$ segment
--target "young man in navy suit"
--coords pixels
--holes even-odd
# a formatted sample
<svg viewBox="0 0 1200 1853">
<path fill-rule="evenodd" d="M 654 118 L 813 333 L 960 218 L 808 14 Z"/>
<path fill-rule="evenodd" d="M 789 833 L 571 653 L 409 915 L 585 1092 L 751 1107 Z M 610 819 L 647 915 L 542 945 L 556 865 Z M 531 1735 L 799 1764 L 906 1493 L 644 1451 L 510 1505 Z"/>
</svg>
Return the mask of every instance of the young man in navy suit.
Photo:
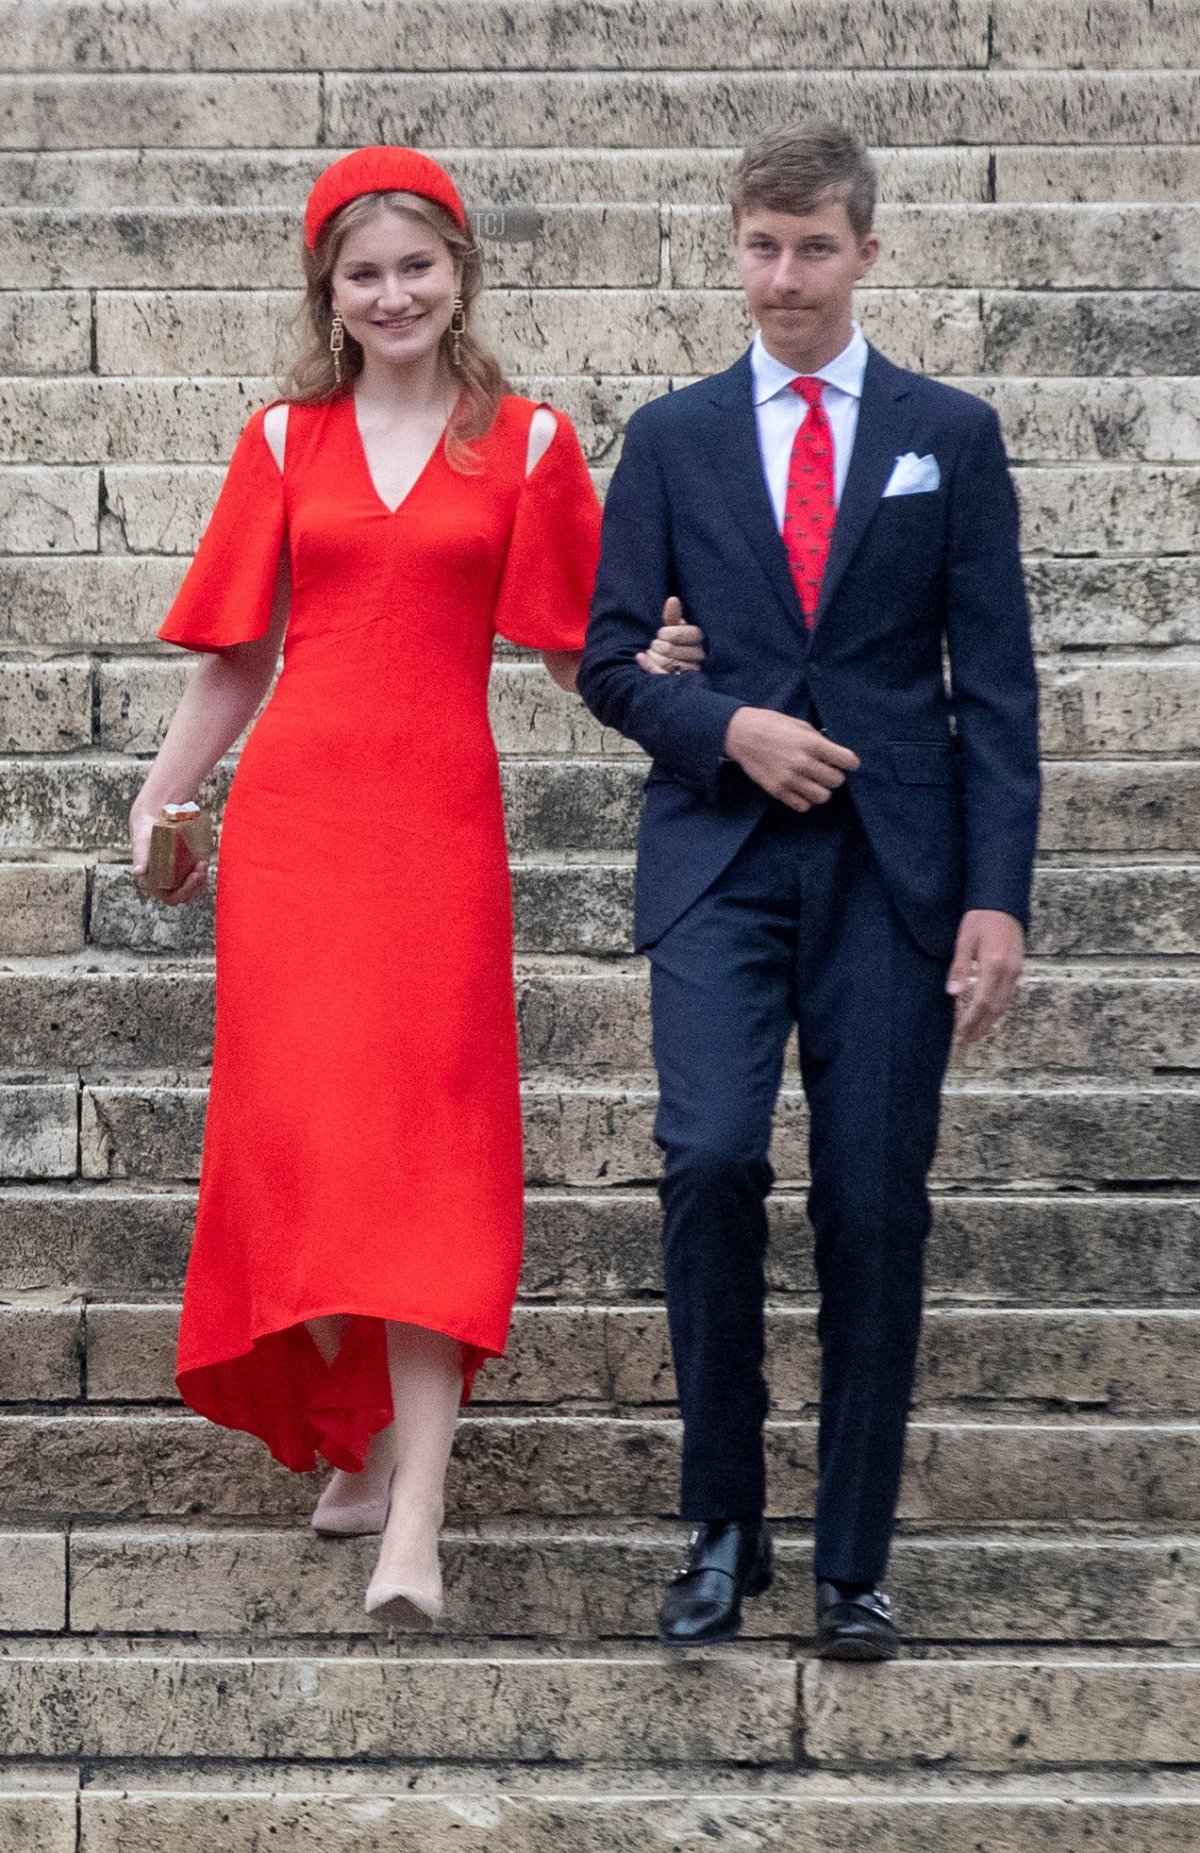
<svg viewBox="0 0 1200 1853">
<path fill-rule="evenodd" d="M 684 1432 L 681 1514 L 698 1525 L 686 1567 L 668 1587 L 659 1622 L 663 1642 L 694 1645 L 735 1636 L 743 1602 L 772 1578 L 765 1512 L 763 1317 L 769 1137 L 787 1040 L 795 1024 L 810 1118 L 810 1208 L 820 1295 L 821 1390 L 814 1552 L 819 1652 L 835 1658 L 891 1658 L 899 1644 L 881 1584 L 891 1540 L 921 1312 L 922 1269 L 942 1081 L 953 1031 L 972 1042 L 1001 1018 L 1019 983 L 1038 815 L 1037 697 L 1013 492 L 996 415 L 981 400 L 894 366 L 866 342 L 852 318 L 852 290 L 876 259 L 873 168 L 859 141 L 831 123 L 773 130 L 743 156 L 732 195 L 736 265 L 758 329 L 751 348 L 726 371 L 646 405 L 632 416 L 605 509 L 602 554 L 579 688 L 590 709 L 652 756 L 639 835 L 635 934 L 650 959 L 667 1302 Z M 665 673 L 657 628 L 686 616 L 690 670 Z"/>
</svg>

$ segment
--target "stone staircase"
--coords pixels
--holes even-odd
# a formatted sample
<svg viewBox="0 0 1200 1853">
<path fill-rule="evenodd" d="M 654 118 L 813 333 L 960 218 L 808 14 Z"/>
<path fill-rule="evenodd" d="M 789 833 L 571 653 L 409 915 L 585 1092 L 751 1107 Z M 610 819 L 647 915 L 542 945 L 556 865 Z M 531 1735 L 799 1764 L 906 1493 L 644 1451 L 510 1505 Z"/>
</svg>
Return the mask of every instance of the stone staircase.
<svg viewBox="0 0 1200 1853">
<path fill-rule="evenodd" d="M 1185 1853 L 1200 1837 L 1200 382 L 1200 142 L 1199 15 L 1177 0 L 912 0 L 556 5 L 547 0 L 181 0 L 180 5 L 7 0 L 0 58 L 0 1173 L 0 1853 L 259 1853 L 268 1846 L 359 1853 L 637 1853 L 696 1847 L 890 1853 Z M 188 667 L 152 641 L 247 412 L 267 397 L 297 270 L 298 212 L 312 175 L 346 145 L 409 139 L 445 157 L 472 205 L 532 202 L 545 210 L 535 241 L 490 239 L 490 330 L 511 374 L 576 418 L 602 486 L 634 405 L 733 356 L 747 331 L 725 256 L 721 191 L 735 147 L 766 123 L 812 108 L 847 116 L 881 149 L 885 257 L 862 301 L 865 325 L 897 360 L 967 382 L 1000 408 L 1020 484 L 1044 696 L 1047 803 L 1025 1002 L 993 1045 L 955 1066 L 947 1089 L 926 1328 L 891 1587 L 913 1648 L 891 1668 L 826 1667 L 812 1659 L 809 1538 L 814 1462 L 814 1290 L 803 1209 L 804 1113 L 794 1074 L 779 1111 L 771 1272 L 772 1488 L 782 1572 L 734 1649 L 670 1659 L 653 1644 L 657 1590 L 682 1548 L 673 1510 L 677 1432 L 659 1272 L 644 976 L 627 937 L 639 760 L 516 653 L 499 653 L 493 687 L 514 860 L 529 1185 L 528 1254 L 510 1358 L 482 1374 L 452 1467 L 446 1627 L 384 1632 L 360 1611 L 372 1543 L 322 1544 L 306 1528 L 316 1487 L 180 1410 L 172 1379 L 173 1328 L 189 1237 L 211 1035 L 211 914 L 140 907 L 128 881 L 123 817 Z"/>
</svg>

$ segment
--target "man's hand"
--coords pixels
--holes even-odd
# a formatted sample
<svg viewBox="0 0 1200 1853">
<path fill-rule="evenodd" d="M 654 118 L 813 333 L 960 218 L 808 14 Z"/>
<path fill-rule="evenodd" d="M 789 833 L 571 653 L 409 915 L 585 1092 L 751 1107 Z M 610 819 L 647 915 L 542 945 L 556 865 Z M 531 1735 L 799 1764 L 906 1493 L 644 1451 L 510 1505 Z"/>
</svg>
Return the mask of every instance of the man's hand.
<svg viewBox="0 0 1200 1853">
<path fill-rule="evenodd" d="M 1014 916 L 997 910 L 969 910 L 962 918 L 946 986 L 947 992 L 956 999 L 955 1037 L 968 1045 L 981 1039 L 997 1024 L 1013 1002 L 1019 986 L 1023 960 L 1024 932 Z"/>
<path fill-rule="evenodd" d="M 826 801 L 844 783 L 846 773 L 859 768 L 859 758 L 849 749 L 827 739 L 824 734 L 804 721 L 770 710 L 745 706 L 735 711 L 727 730 L 724 749 L 727 756 L 736 761 L 757 785 L 795 810 L 804 812 Z"/>
<path fill-rule="evenodd" d="M 648 650 L 637 653 L 636 660 L 642 669 L 653 674 L 675 674 L 701 669 L 704 660 L 703 633 L 699 627 L 684 623 L 681 601 L 674 595 L 665 600 L 661 627 Z"/>
</svg>

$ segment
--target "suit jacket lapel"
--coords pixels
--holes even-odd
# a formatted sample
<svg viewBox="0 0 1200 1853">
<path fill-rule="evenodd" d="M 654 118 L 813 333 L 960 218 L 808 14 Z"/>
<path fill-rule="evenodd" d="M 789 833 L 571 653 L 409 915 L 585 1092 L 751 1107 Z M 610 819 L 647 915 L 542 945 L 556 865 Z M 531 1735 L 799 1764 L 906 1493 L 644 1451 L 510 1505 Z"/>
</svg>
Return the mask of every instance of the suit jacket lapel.
<svg viewBox="0 0 1200 1853">
<path fill-rule="evenodd" d="M 827 613 L 841 581 L 876 512 L 895 458 L 905 450 L 909 416 L 907 401 L 909 389 L 907 378 L 872 347 L 869 352 L 851 457 L 826 564 L 817 613 L 817 632 Z"/>
<path fill-rule="evenodd" d="M 791 621 L 807 636 L 804 620 L 782 540 L 776 526 L 759 447 L 748 351 L 731 368 L 709 381 L 712 413 L 707 441 L 730 517 L 742 528 L 753 555 Z"/>
</svg>

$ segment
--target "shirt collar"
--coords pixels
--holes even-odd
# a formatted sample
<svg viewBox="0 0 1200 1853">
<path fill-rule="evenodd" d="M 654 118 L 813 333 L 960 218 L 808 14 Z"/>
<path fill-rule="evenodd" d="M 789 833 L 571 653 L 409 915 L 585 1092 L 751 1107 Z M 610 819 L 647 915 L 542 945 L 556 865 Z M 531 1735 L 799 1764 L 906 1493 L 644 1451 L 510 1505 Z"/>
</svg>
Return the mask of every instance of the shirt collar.
<svg viewBox="0 0 1200 1853">
<path fill-rule="evenodd" d="M 817 377 L 839 390 L 856 398 L 861 398 L 868 355 L 868 345 L 859 325 L 854 322 L 850 342 L 832 361 L 818 371 Z M 754 404 L 759 405 L 790 386 L 790 382 L 801 375 L 770 354 L 763 344 L 761 331 L 756 331 L 750 350 Z"/>
</svg>

